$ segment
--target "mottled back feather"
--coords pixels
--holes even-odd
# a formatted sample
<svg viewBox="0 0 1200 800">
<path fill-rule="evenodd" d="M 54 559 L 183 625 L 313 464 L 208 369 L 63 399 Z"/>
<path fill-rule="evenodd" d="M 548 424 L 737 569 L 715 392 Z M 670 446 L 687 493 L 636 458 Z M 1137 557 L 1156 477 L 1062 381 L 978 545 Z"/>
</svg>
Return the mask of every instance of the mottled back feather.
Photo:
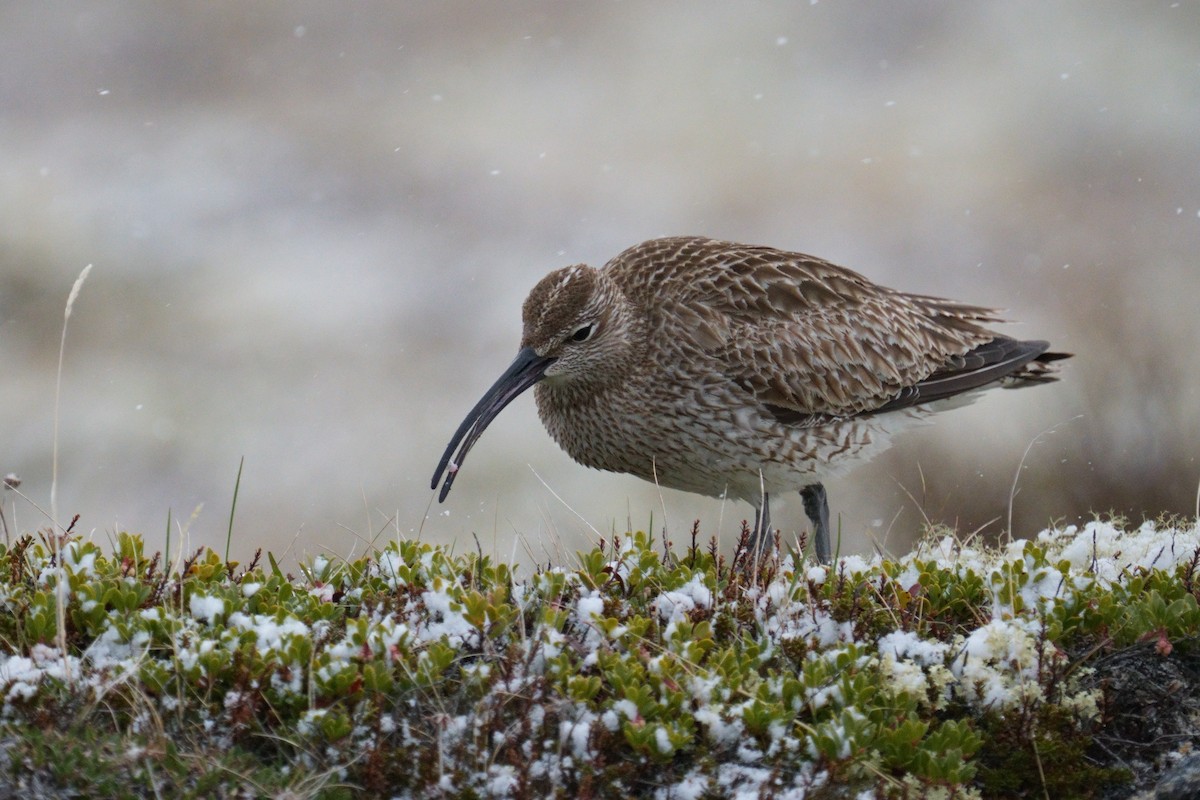
<svg viewBox="0 0 1200 800">
<path fill-rule="evenodd" d="M 999 336 L 981 326 L 1001 321 L 996 310 L 928 296 L 904 293 L 874 284 L 858 273 L 814 257 L 763 246 L 750 246 L 696 237 L 677 237 L 649 241 L 620 253 L 604 269 L 650 321 L 652 340 L 673 341 L 671 329 L 677 326 L 728 372 L 727 376 L 779 415 L 816 424 L 823 420 L 872 413 L 925 402 L 986 384 L 1021 366 L 1021 359 L 989 361 L 987 346 Z M 917 389 L 937 375 L 937 383 Z"/>
</svg>

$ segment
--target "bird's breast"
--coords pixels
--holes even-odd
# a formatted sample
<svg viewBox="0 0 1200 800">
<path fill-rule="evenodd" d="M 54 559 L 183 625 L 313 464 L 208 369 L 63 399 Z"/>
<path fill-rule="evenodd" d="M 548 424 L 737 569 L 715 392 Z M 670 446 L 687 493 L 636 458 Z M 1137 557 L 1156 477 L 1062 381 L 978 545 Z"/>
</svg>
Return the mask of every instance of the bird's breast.
<svg viewBox="0 0 1200 800">
<path fill-rule="evenodd" d="M 535 392 L 540 416 L 551 437 L 577 462 L 593 468 L 634 475 L 666 487 L 712 496 L 727 494 L 753 502 L 765 488 L 769 492 L 789 491 L 843 472 L 886 448 L 893 434 L 923 418 L 921 411 L 834 421 L 806 428 L 783 425 L 736 385 L 701 376 L 690 381 L 634 382 L 620 390 L 582 394 L 559 386 L 539 384 Z"/>
<path fill-rule="evenodd" d="M 754 464 L 774 460 L 792 460 L 783 452 L 789 445 L 777 432 L 764 429 L 761 417 L 736 393 L 736 387 L 704 382 L 680 383 L 673 380 L 660 384 L 636 382 L 616 390 L 593 394 L 579 393 L 549 385 L 538 385 L 536 392 L 539 414 L 550 435 L 577 462 L 596 469 L 632 474 L 668 487 L 717 496 L 725 491 L 732 474 L 758 471 Z M 670 392 L 661 390 L 666 384 L 674 389 Z"/>
</svg>

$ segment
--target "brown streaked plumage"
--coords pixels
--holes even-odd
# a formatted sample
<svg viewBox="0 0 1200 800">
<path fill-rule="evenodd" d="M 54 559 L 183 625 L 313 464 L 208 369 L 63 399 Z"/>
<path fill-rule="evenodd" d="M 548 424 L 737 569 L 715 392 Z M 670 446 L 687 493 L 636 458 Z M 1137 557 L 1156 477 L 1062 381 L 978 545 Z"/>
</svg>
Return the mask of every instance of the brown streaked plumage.
<svg viewBox="0 0 1200 800">
<path fill-rule="evenodd" d="M 757 509 L 756 534 L 763 545 L 768 541 L 770 494 L 800 489 L 821 562 L 829 562 L 828 507 L 821 481 L 884 449 L 890 436 L 937 409 L 928 405 L 996 384 L 1022 385 L 1054 380 L 1054 362 L 1069 355 L 1049 352 L 1047 342 L 1015 340 L 983 327 L 1001 321 L 995 310 L 881 287 L 850 270 L 808 255 L 697 237 L 673 237 L 647 241 L 624 251 L 600 269 L 578 264 L 551 272 L 534 287 L 523 305 L 524 330 L 518 357 L 463 421 L 443 455 L 431 482 L 444 500 L 467 453 L 493 418 L 515 397 L 534 384 L 539 415 L 550 434 L 573 459 L 587 466 L 630 474 L 670 487 L 712 496 L 726 495 L 751 502 Z"/>
</svg>

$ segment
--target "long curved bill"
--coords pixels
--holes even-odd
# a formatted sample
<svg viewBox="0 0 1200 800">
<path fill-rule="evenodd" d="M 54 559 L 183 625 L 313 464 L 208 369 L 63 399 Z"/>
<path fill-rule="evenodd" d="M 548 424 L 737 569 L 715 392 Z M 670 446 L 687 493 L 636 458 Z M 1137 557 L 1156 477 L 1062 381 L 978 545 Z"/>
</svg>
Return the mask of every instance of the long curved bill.
<svg viewBox="0 0 1200 800">
<path fill-rule="evenodd" d="M 547 368 L 555 359 L 551 357 L 539 356 L 530 346 L 520 350 L 513 362 L 468 414 L 455 433 L 439 462 L 431 483 L 431 488 L 436 489 L 445 472 L 445 479 L 438 496 L 439 502 L 444 501 L 467 454 L 491 421 L 516 397 L 543 378 Z M 457 446 L 459 451 L 451 460 Z"/>
</svg>

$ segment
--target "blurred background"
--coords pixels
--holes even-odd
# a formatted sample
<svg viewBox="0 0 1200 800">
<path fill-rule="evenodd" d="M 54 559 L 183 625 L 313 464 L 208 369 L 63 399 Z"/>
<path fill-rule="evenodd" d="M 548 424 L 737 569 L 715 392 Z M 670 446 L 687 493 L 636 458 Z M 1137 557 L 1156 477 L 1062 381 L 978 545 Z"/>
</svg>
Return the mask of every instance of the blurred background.
<svg viewBox="0 0 1200 800">
<path fill-rule="evenodd" d="M 516 353 L 523 296 L 551 268 L 583 262 L 600 265 L 629 245 L 659 235 L 698 234 L 812 252 L 894 287 L 1007 308 L 1013 334 L 1077 353 L 1057 385 L 988 395 L 898 439 L 887 455 L 827 486 L 846 552 L 903 551 L 928 521 L 999 537 L 1012 521 L 1017 536 L 1113 511 L 1132 519 L 1195 512 L 1200 474 L 1200 369 L 1200 4 L 1083 1 L 1048 4 L 403 2 L 171 4 L 90 1 L 0 6 L 0 470 L 24 481 L 2 499 L 10 527 L 30 532 L 48 524 L 57 360 L 66 298 L 84 265 L 95 264 L 71 315 L 62 380 L 57 501 L 60 516 L 100 539 L 130 529 L 161 548 L 171 514 L 173 544 L 224 546 L 240 459 L 245 459 L 232 531 L 235 558 L 266 547 L 290 562 L 313 552 L 350 553 L 381 537 L 418 536 L 525 562 L 564 561 L 589 538 L 652 525 L 684 543 L 694 520 L 729 546 L 750 507 L 686 495 L 574 465 L 539 426 L 531 394 L 506 409 L 477 446 L 445 505 L 435 503 L 428 479 L 455 426 Z M 806 527 L 799 496 L 773 499 L 773 520 L 789 535 Z"/>
</svg>

